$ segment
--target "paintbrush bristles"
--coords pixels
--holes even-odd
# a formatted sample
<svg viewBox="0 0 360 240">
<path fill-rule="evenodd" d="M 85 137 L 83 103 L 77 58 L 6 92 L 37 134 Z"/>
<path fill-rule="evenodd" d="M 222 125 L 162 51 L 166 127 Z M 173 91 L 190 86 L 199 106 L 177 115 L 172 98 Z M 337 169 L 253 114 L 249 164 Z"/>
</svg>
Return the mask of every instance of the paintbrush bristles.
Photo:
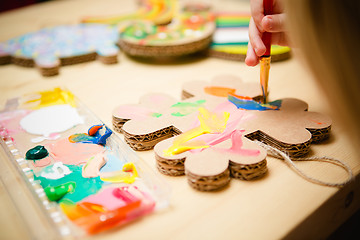
<svg viewBox="0 0 360 240">
<path fill-rule="evenodd" d="M 269 74 L 271 58 L 270 56 L 268 57 L 261 57 L 260 60 L 260 78 L 261 88 L 263 96 L 263 103 L 267 103 L 268 87 Z"/>
</svg>

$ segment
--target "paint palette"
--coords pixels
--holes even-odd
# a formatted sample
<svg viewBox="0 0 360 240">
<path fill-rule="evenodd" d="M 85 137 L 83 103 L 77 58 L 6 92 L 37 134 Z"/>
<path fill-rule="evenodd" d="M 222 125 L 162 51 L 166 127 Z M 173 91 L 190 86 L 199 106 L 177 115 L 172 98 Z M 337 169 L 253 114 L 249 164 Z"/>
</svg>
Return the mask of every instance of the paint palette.
<svg viewBox="0 0 360 240">
<path fill-rule="evenodd" d="M 118 137 L 79 101 L 70 91 L 60 88 L 50 90 L 27 95 L 8 101 L 4 110 L 0 112 L 0 142 L 8 157 L 7 161 L 14 165 L 26 185 L 31 192 L 43 215 L 52 222 L 52 232 L 58 238 L 65 238 L 75 235 L 95 234 L 110 229 L 115 229 L 138 218 L 149 214 L 168 205 L 168 186 L 151 171 L 145 163 Z M 6 188 L 10 189 L 12 185 L 6 184 Z M 0 178 L 7 178 L 3 174 Z M 46 236 L 35 236 L 41 238 Z"/>
</svg>

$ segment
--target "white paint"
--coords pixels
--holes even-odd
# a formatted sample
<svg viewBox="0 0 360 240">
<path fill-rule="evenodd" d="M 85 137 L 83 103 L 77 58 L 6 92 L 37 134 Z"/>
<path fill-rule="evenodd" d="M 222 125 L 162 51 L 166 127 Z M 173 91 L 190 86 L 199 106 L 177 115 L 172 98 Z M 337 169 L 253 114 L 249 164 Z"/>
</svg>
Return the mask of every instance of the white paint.
<svg viewBox="0 0 360 240">
<path fill-rule="evenodd" d="M 23 129 L 29 133 L 39 135 L 41 135 L 45 137 L 49 137 L 52 133 L 56 133 L 63 132 L 79 124 L 83 124 L 84 122 L 82 118 L 79 115 L 76 109 L 70 106 L 71 105 L 56 105 L 42 108 L 34 111 L 29 114 L 20 120 L 20 124 Z"/>
<path fill-rule="evenodd" d="M 35 143 L 39 143 L 45 140 L 55 140 L 60 138 L 60 136 L 61 135 L 57 134 L 56 135 L 52 134 L 48 137 L 41 136 L 39 137 L 33 138 L 32 137 L 31 142 Z M 53 135 L 54 135 L 55 136 L 51 136 Z"/>
<path fill-rule="evenodd" d="M 50 171 L 48 172 L 43 172 L 42 171 L 41 176 L 48 179 L 54 179 L 52 180 L 63 178 L 64 176 L 69 174 L 73 172 L 66 166 L 61 162 L 56 162 L 52 167 Z"/>
<path fill-rule="evenodd" d="M 246 28 L 225 28 L 223 29 L 221 28 L 216 30 L 213 36 L 213 42 L 216 43 L 231 43 L 248 42 L 249 40 L 248 33 L 248 29 Z"/>
</svg>

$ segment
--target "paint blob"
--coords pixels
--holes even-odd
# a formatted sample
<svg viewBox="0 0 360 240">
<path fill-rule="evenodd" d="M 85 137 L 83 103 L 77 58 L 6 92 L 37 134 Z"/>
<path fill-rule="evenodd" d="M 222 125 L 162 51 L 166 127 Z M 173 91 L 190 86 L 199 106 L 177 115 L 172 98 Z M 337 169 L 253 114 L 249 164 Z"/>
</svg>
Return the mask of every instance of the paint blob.
<svg viewBox="0 0 360 240">
<path fill-rule="evenodd" d="M 82 171 L 82 175 L 84 178 L 88 178 L 95 177 L 99 176 L 100 170 L 106 163 L 106 161 L 104 158 L 103 153 L 100 153 L 90 158 L 84 166 L 83 165 Z"/>
<path fill-rule="evenodd" d="M 226 129 L 226 125 L 230 115 L 228 112 L 224 112 L 221 114 L 211 113 L 204 108 L 199 108 L 199 113 L 198 117 L 200 124 L 200 126 L 194 128 L 181 134 L 174 139 L 173 145 L 168 148 L 164 150 L 164 156 L 172 156 L 193 149 L 200 149 L 210 147 L 206 143 L 202 142 L 189 143 L 190 140 L 203 134 L 216 133 L 221 133 Z"/>
<path fill-rule="evenodd" d="M 232 142 L 232 146 L 228 149 L 214 148 L 218 151 L 236 154 L 244 156 L 258 156 L 260 153 L 261 152 L 257 149 L 244 149 L 243 146 L 242 135 L 244 131 L 245 130 L 236 130 L 232 132 L 231 137 Z"/>
<path fill-rule="evenodd" d="M 233 94 L 229 94 L 228 96 L 228 100 L 234 104 L 237 108 L 248 110 L 257 110 L 261 111 L 268 110 L 276 110 L 280 109 L 282 101 L 280 100 L 278 100 L 271 102 L 265 104 L 257 102 L 251 98 L 250 97 L 246 97 L 240 96 Z"/>
<path fill-rule="evenodd" d="M 74 182 L 69 182 L 67 183 L 61 184 L 58 186 L 52 187 L 52 186 L 44 188 L 45 193 L 49 200 L 52 201 L 57 201 L 59 200 L 68 193 L 69 193 L 73 192 L 76 186 L 76 183 Z"/>
<path fill-rule="evenodd" d="M 179 102 L 171 106 L 171 108 L 175 108 L 177 111 L 171 113 L 172 116 L 181 117 L 186 116 L 198 110 L 198 108 L 203 106 L 205 104 L 206 100 L 197 100 L 199 101 L 191 102 Z"/>
<path fill-rule="evenodd" d="M 88 196 L 97 193 L 101 188 L 103 183 L 99 177 L 93 178 L 82 178 L 82 167 L 74 165 L 65 165 L 72 173 L 68 174 L 61 178 L 56 179 L 52 179 L 46 178 L 42 176 L 38 176 L 34 175 L 34 181 L 38 180 L 43 188 L 60 186 L 60 185 L 71 182 L 75 182 L 76 186 L 74 190 L 65 194 L 59 201 L 60 202 L 66 200 L 66 199 L 72 202 L 78 202 Z M 47 168 L 52 168 L 52 166 L 48 166 Z"/>
<path fill-rule="evenodd" d="M 37 104 L 34 108 L 34 109 L 38 109 L 49 106 L 56 105 L 68 104 L 72 106 L 72 107 L 76 107 L 74 96 L 70 91 L 61 89 L 62 88 L 54 88 L 53 90 L 38 92 L 39 95 L 40 96 L 26 102 L 26 104 L 32 103 L 36 103 Z"/>
<path fill-rule="evenodd" d="M 105 151 L 105 149 L 103 146 L 95 144 L 77 143 L 73 143 L 69 142 L 67 138 L 58 140 L 54 143 L 50 143 L 46 145 L 47 148 L 51 154 L 55 161 L 62 162 L 65 164 L 79 165 L 87 162 L 87 160 L 96 155 Z"/>
<path fill-rule="evenodd" d="M 49 154 L 47 150 L 44 146 L 39 145 L 31 149 L 26 152 L 26 159 L 29 160 L 38 160 L 47 157 Z"/>
<path fill-rule="evenodd" d="M 110 187 L 103 190 L 96 194 L 90 196 L 81 201 L 82 202 L 86 202 L 95 204 L 100 205 L 104 207 L 109 210 L 114 210 L 127 204 L 126 203 L 126 202 L 114 194 L 115 187 Z"/>
<path fill-rule="evenodd" d="M 26 131 L 31 134 L 40 135 L 47 137 L 54 133 L 58 133 L 63 132 L 79 124 L 84 124 L 83 119 L 79 115 L 76 109 L 68 105 L 56 105 L 52 106 L 46 107 L 34 111 L 30 113 L 20 120 L 20 124 L 22 128 Z"/>
<path fill-rule="evenodd" d="M 74 134 L 69 137 L 69 141 L 75 143 L 91 143 L 96 144 L 105 145 L 106 143 L 107 138 L 112 134 L 112 132 L 109 128 L 104 125 L 95 125 L 91 127 L 90 127 L 88 131 L 88 134 L 84 133 L 80 133 Z M 101 129 L 105 128 L 103 129 L 105 129 L 104 133 L 101 133 Z"/>
<path fill-rule="evenodd" d="M 51 163 L 51 159 L 47 150 L 44 146 L 39 145 L 35 147 L 28 150 L 25 155 L 25 159 L 31 161 L 32 159 L 34 167 L 43 167 L 48 165 Z"/>
<path fill-rule="evenodd" d="M 204 92 L 210 95 L 221 97 L 227 97 L 231 92 L 231 94 L 235 94 L 236 90 L 237 89 L 225 87 L 213 86 L 209 86 L 204 88 Z"/>
<path fill-rule="evenodd" d="M 232 133 L 236 130 L 239 125 L 240 124 L 251 119 L 252 114 L 249 113 L 244 110 L 237 110 L 235 106 L 230 103 L 228 103 L 235 107 L 235 111 L 232 111 L 229 107 L 228 109 L 230 113 L 230 116 L 226 126 L 226 128 L 223 132 L 217 133 L 205 134 L 201 135 L 194 139 L 194 141 L 202 142 L 206 143 L 206 145 L 210 146 L 214 146 L 226 140 L 231 138 Z M 204 149 L 192 149 L 191 152 L 194 153 L 200 151 Z"/>
<path fill-rule="evenodd" d="M 17 110 L 13 111 L 0 113 L 0 125 L 1 125 L 7 130 L 9 135 L 13 135 L 19 133 L 24 132 L 19 123 L 21 119 L 31 112 L 30 110 Z"/>
<path fill-rule="evenodd" d="M 105 182 L 120 183 L 125 183 L 130 184 L 134 182 L 138 176 L 138 174 L 134 164 L 130 162 L 125 164 L 124 163 L 122 170 L 120 171 L 114 171 L 110 172 L 100 173 L 100 179 Z"/>
<path fill-rule="evenodd" d="M 69 219 L 79 226 L 85 229 L 88 233 L 93 234 L 131 221 L 153 211 L 155 204 L 154 200 L 144 193 L 135 187 L 124 187 L 120 188 L 108 188 L 94 195 L 92 195 L 80 202 L 76 204 L 66 200 L 61 202 L 60 206 Z"/>
<path fill-rule="evenodd" d="M 107 161 L 106 163 L 100 170 L 101 173 L 111 172 L 115 171 L 119 171 L 123 169 L 123 165 L 127 162 L 126 161 L 125 159 L 122 160 L 120 159 L 116 156 L 112 154 L 107 154 L 106 157 Z"/>
<path fill-rule="evenodd" d="M 40 174 L 40 176 L 49 179 L 53 179 L 53 180 L 62 178 L 66 175 L 68 175 L 72 173 L 70 169 L 61 162 L 57 162 L 53 164 L 53 165 L 43 169 Z"/>
</svg>

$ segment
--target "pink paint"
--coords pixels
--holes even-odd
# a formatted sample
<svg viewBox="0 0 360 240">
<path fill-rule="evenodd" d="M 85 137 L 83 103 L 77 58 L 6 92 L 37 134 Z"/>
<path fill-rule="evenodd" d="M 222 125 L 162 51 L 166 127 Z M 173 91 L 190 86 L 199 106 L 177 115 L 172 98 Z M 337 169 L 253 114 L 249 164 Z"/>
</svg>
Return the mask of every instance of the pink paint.
<svg viewBox="0 0 360 240">
<path fill-rule="evenodd" d="M 151 196 L 144 192 L 140 190 L 135 186 L 130 186 L 121 188 L 115 187 L 110 187 L 103 190 L 82 200 L 81 202 L 86 202 L 103 206 L 103 207 L 109 211 L 118 209 L 132 202 L 136 201 L 141 200 L 141 204 L 139 208 L 133 212 L 127 217 L 136 217 L 138 213 L 148 213 L 152 211 L 155 205 L 155 203 Z"/>
<path fill-rule="evenodd" d="M 9 131 L 1 125 L 0 126 L 0 136 L 5 142 L 8 141 L 13 141 L 14 143 L 14 140 L 10 135 Z"/>
<path fill-rule="evenodd" d="M 236 130 L 231 134 L 232 146 L 228 149 L 215 148 L 217 151 L 226 152 L 243 156 L 258 156 L 260 153 L 260 151 L 255 149 L 243 149 L 243 146 L 242 135 L 244 131 L 245 130 Z"/>
<path fill-rule="evenodd" d="M 62 162 L 65 164 L 77 165 L 88 162 L 86 161 L 95 155 L 105 152 L 105 147 L 96 144 L 80 143 L 72 143 L 66 138 L 58 140 L 54 143 L 50 143 L 45 146 L 55 161 Z"/>
<path fill-rule="evenodd" d="M 244 110 L 240 110 L 238 109 L 232 104 L 227 101 L 217 106 L 217 107 L 214 112 L 223 112 L 225 111 L 230 113 L 230 116 L 226 126 L 226 128 L 222 133 L 210 134 L 204 134 L 194 139 L 194 141 L 202 142 L 205 143 L 210 146 L 214 146 L 226 140 L 231 138 L 231 136 L 241 123 L 250 119 L 254 116 L 253 115 Z M 190 152 L 194 153 L 202 151 L 204 149 L 195 149 Z"/>
<path fill-rule="evenodd" d="M 111 187 L 105 189 L 97 194 L 91 195 L 80 202 L 87 202 L 100 205 L 104 207 L 108 210 L 114 210 L 118 208 L 122 207 L 126 205 L 126 202 L 124 201 L 120 198 L 115 195 L 114 192 L 117 188 Z"/>
<path fill-rule="evenodd" d="M 51 159 L 49 155 L 48 157 L 46 157 L 42 159 L 34 161 L 33 162 L 33 166 L 36 167 L 44 167 L 50 164 L 51 163 Z"/>
<path fill-rule="evenodd" d="M 149 101 L 157 105 L 163 104 L 164 102 L 168 100 L 168 98 L 164 96 L 160 95 L 152 95 L 149 100 L 151 100 Z"/>
<path fill-rule="evenodd" d="M 19 123 L 21 119 L 29 113 L 32 112 L 29 110 L 15 110 L 17 111 L 13 111 L 2 113 L 0 115 L 0 123 L 6 130 L 7 128 L 8 133 L 11 135 L 21 132 L 24 132 Z"/>
<path fill-rule="evenodd" d="M 104 154 L 102 153 L 98 154 L 98 155 L 91 157 L 83 167 L 82 170 L 82 177 L 87 178 L 95 177 L 99 176 L 101 167 L 105 165 L 106 164 L 106 160 L 104 158 Z"/>
</svg>

